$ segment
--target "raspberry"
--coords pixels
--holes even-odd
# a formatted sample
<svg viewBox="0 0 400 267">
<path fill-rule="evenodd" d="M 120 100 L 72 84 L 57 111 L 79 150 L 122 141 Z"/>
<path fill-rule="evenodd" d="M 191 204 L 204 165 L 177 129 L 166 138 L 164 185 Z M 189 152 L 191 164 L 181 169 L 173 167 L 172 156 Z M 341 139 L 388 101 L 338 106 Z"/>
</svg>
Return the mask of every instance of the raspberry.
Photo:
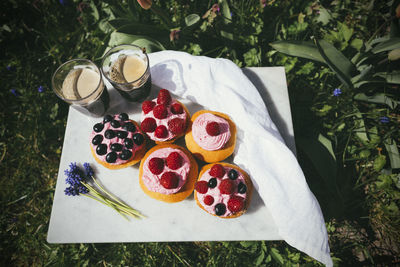
<svg viewBox="0 0 400 267">
<path fill-rule="evenodd" d="M 210 175 L 214 177 L 221 178 L 224 176 L 225 172 L 225 170 L 223 166 L 219 164 L 214 164 L 211 168 L 209 172 Z"/>
<path fill-rule="evenodd" d="M 220 128 L 218 123 L 216 122 L 209 122 L 206 126 L 206 130 L 209 135 L 212 136 L 216 136 L 220 134 Z"/>
<path fill-rule="evenodd" d="M 141 129 L 145 132 L 154 132 L 157 126 L 155 119 L 151 118 L 147 118 L 143 120 L 141 124 Z"/>
<path fill-rule="evenodd" d="M 143 102 L 142 105 L 142 111 L 146 114 L 150 112 L 156 104 L 155 102 L 148 100 L 147 100 Z"/>
<path fill-rule="evenodd" d="M 174 114 L 181 114 L 183 113 L 183 109 L 182 105 L 178 103 L 174 103 L 171 107 L 171 112 Z"/>
<path fill-rule="evenodd" d="M 175 118 L 171 120 L 168 123 L 169 130 L 174 134 L 179 134 L 184 133 L 186 125 L 185 120 L 179 118 Z"/>
<path fill-rule="evenodd" d="M 161 176 L 160 183 L 164 188 L 169 189 L 173 189 L 178 187 L 179 183 L 179 179 L 178 175 L 174 172 L 166 172 Z"/>
<path fill-rule="evenodd" d="M 161 89 L 159 92 L 157 99 L 157 104 L 163 104 L 167 105 L 169 104 L 171 100 L 171 96 L 168 90 L 164 89 Z"/>
<path fill-rule="evenodd" d="M 213 204 L 214 203 L 214 199 L 211 195 L 207 195 L 206 197 L 205 195 L 204 202 L 205 204 L 209 206 Z"/>
<path fill-rule="evenodd" d="M 208 185 L 206 181 L 200 181 L 196 182 L 195 186 L 195 190 L 199 193 L 201 194 L 205 194 L 208 190 Z"/>
<path fill-rule="evenodd" d="M 168 113 L 167 109 L 165 105 L 158 105 L 154 107 L 153 112 L 155 118 L 159 119 L 163 119 L 167 117 Z"/>
<path fill-rule="evenodd" d="M 155 130 L 155 136 L 158 138 L 163 138 L 167 137 L 168 133 L 168 131 L 166 127 L 167 126 L 162 125 L 159 125 Z"/>
<path fill-rule="evenodd" d="M 164 163 L 163 159 L 155 157 L 151 159 L 150 158 L 148 165 L 149 168 L 152 173 L 156 175 L 161 174 L 164 168 Z"/>
<path fill-rule="evenodd" d="M 242 210 L 243 210 L 244 206 L 244 199 L 242 197 L 236 196 L 232 196 L 228 201 L 228 205 L 227 205 L 229 210 L 234 213 L 238 212 Z"/>
<path fill-rule="evenodd" d="M 166 164 L 170 169 L 175 170 L 179 169 L 182 165 L 182 157 L 180 156 L 178 152 L 171 152 L 166 159 Z"/>
<path fill-rule="evenodd" d="M 218 188 L 219 188 L 221 194 L 232 194 L 234 190 L 234 186 L 233 182 L 229 179 L 223 179 L 220 184 Z"/>
</svg>

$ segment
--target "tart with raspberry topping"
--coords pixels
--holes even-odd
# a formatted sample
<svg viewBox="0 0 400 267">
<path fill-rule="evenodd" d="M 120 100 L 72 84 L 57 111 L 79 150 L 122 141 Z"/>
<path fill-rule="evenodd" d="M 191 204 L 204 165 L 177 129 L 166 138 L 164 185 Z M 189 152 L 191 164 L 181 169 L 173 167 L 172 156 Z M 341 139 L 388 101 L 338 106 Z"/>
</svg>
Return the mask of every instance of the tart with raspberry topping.
<svg viewBox="0 0 400 267">
<path fill-rule="evenodd" d="M 229 116 L 223 113 L 207 110 L 201 110 L 192 115 L 188 131 L 185 136 L 186 147 L 198 158 L 203 161 L 210 163 L 224 160 L 232 154 L 235 148 L 236 142 L 236 126 Z"/>
<path fill-rule="evenodd" d="M 143 158 L 140 164 L 139 173 L 139 182 L 142 189 L 147 195 L 155 199 L 170 203 L 182 201 L 190 195 L 193 191 L 198 172 L 198 167 L 197 163 L 189 151 L 182 147 L 172 144 L 160 144 L 150 149 Z"/>
<path fill-rule="evenodd" d="M 178 138 L 185 134 L 190 119 L 190 115 L 186 107 L 178 101 L 172 98 L 168 90 L 164 89 L 160 89 L 157 99 L 147 100 L 142 103 L 142 115 L 141 128 L 148 136 L 152 140 L 158 144 L 165 143 L 173 143 Z"/>
<path fill-rule="evenodd" d="M 90 147 L 93 156 L 98 163 L 110 169 L 121 169 L 138 163 L 143 157 L 146 151 L 146 138 L 139 126 L 135 121 L 129 119 L 129 117 L 125 112 L 117 115 L 107 115 L 104 117 L 102 122 L 97 123 L 93 126 L 93 130 L 90 136 Z"/>
<path fill-rule="evenodd" d="M 219 162 L 219 163 L 205 165 L 200 172 L 198 180 L 195 185 L 195 192 L 194 194 L 197 205 L 208 213 L 221 218 L 234 218 L 243 215 L 249 207 L 252 194 L 253 186 L 250 178 L 247 173 L 235 165 L 226 163 Z"/>
</svg>

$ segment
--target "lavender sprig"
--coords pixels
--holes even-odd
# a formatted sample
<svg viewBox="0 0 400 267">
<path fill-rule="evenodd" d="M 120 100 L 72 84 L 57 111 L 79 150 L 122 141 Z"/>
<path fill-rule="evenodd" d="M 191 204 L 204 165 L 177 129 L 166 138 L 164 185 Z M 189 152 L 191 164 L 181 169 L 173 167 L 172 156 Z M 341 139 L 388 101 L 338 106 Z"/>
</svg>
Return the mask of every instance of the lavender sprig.
<svg viewBox="0 0 400 267">
<path fill-rule="evenodd" d="M 98 201 L 112 208 L 125 218 L 127 218 L 124 215 L 130 216 L 135 218 L 139 218 L 144 217 L 141 213 L 124 203 L 107 191 L 97 180 L 94 176 L 94 172 L 89 163 L 83 163 L 84 171 L 74 162 L 69 164 L 69 169 L 65 170 L 64 172 L 66 176 L 66 182 L 69 186 L 64 191 L 66 195 L 70 196 L 74 196 L 83 195 Z M 93 186 L 89 183 L 94 182 Z"/>
</svg>

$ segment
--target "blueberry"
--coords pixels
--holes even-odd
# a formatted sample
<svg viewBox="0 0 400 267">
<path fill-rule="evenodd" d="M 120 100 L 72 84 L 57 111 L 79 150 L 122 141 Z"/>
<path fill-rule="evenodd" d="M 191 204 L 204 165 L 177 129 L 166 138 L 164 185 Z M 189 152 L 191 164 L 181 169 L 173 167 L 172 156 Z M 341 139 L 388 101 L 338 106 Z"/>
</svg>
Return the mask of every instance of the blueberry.
<svg viewBox="0 0 400 267">
<path fill-rule="evenodd" d="M 244 183 L 240 182 L 238 186 L 238 193 L 242 194 L 246 193 L 247 189 L 247 187 Z"/>
<path fill-rule="evenodd" d="M 95 145 L 101 144 L 101 143 L 103 140 L 103 136 L 99 134 L 95 136 L 92 140 L 92 144 Z"/>
<path fill-rule="evenodd" d="M 127 114 L 125 113 L 120 113 L 122 114 L 118 114 L 120 115 L 118 116 L 120 120 L 124 121 L 129 120 L 129 118 Z"/>
<path fill-rule="evenodd" d="M 132 152 L 128 150 L 123 150 L 121 154 L 120 155 L 120 159 L 125 160 L 129 160 L 127 159 L 131 158 L 132 154 Z"/>
<path fill-rule="evenodd" d="M 106 130 L 104 134 L 105 138 L 110 139 L 114 138 L 116 135 L 114 131 L 109 129 L 110 130 Z"/>
<path fill-rule="evenodd" d="M 112 152 L 108 153 L 106 157 L 106 161 L 109 163 L 114 163 L 116 161 L 117 157 L 117 153 L 115 152 Z"/>
<path fill-rule="evenodd" d="M 208 187 L 211 188 L 215 188 L 217 184 L 217 179 L 215 178 L 211 178 L 208 182 Z"/>
<path fill-rule="evenodd" d="M 110 123 L 113 128 L 119 128 L 121 126 L 120 122 L 116 120 L 112 120 L 111 123 Z"/>
<path fill-rule="evenodd" d="M 144 140 L 144 138 L 142 134 L 138 133 L 134 134 L 136 135 L 133 135 L 133 140 L 136 145 L 141 146 L 139 145 L 143 144 Z"/>
<path fill-rule="evenodd" d="M 99 145 L 98 145 L 96 149 L 96 153 L 99 155 L 105 155 L 107 152 L 107 145 L 105 144 L 101 144 Z"/>
<path fill-rule="evenodd" d="M 121 139 L 123 139 L 127 137 L 128 133 L 125 131 L 117 131 L 117 137 Z"/>
<path fill-rule="evenodd" d="M 236 180 L 238 176 L 238 174 L 236 170 L 232 169 L 228 172 L 228 175 L 229 179 L 234 180 Z"/>
<path fill-rule="evenodd" d="M 215 205 L 215 212 L 217 216 L 219 216 L 224 215 L 226 211 L 226 207 L 225 204 L 221 203 L 219 203 Z"/>
<path fill-rule="evenodd" d="M 112 116 L 108 114 L 109 115 L 105 115 L 103 119 L 104 124 L 105 123 L 109 122 L 114 118 Z"/>
<path fill-rule="evenodd" d="M 98 123 L 94 125 L 93 128 L 94 131 L 97 132 L 97 133 L 102 131 L 104 127 L 104 124 L 100 123 Z"/>
<path fill-rule="evenodd" d="M 123 129 L 130 132 L 134 132 L 136 129 L 135 125 L 131 122 L 128 122 L 124 124 Z"/>
<path fill-rule="evenodd" d="M 124 144 L 127 149 L 129 149 L 133 148 L 133 140 L 129 138 L 127 138 L 124 140 Z"/>
<path fill-rule="evenodd" d="M 122 151 L 122 145 L 118 143 L 112 143 L 110 147 L 112 151 Z"/>
</svg>

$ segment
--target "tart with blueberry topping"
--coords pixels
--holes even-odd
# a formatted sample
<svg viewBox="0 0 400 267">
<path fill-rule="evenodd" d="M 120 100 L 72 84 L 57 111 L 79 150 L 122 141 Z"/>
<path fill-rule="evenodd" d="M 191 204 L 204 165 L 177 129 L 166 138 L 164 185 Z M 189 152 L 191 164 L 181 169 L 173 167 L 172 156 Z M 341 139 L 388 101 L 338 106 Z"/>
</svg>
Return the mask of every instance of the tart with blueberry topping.
<svg viewBox="0 0 400 267">
<path fill-rule="evenodd" d="M 90 146 L 92 154 L 98 163 L 110 169 L 121 169 L 138 163 L 143 157 L 146 151 L 146 139 L 138 124 L 134 121 L 129 119 L 129 116 L 125 113 L 114 115 L 107 115 L 104 117 L 102 122 L 97 123 L 93 126 L 93 130 L 90 136 Z"/>
<path fill-rule="evenodd" d="M 157 99 L 147 100 L 142 103 L 142 112 L 141 129 L 146 133 L 149 138 L 158 144 L 165 143 L 173 143 L 178 138 L 184 135 L 186 131 L 188 123 L 190 119 L 190 115 L 186 107 L 178 101 L 172 98 L 168 90 L 164 89 L 160 89 Z"/>
<path fill-rule="evenodd" d="M 188 150 L 192 152 L 194 156 L 201 160 L 209 163 L 222 161 L 231 155 L 234 151 L 236 143 L 236 126 L 229 116 L 223 113 L 207 110 L 201 110 L 192 115 L 189 128 L 185 136 L 185 140 Z"/>
<path fill-rule="evenodd" d="M 142 189 L 147 195 L 155 199 L 170 203 L 182 201 L 186 198 L 193 192 L 198 172 L 198 167 L 197 163 L 189 151 L 182 147 L 172 144 L 160 144 L 150 149 L 143 158 L 140 164 L 139 173 L 139 182 Z"/>
<path fill-rule="evenodd" d="M 253 186 L 250 178 L 247 173 L 235 165 L 226 163 L 219 162 L 219 163 L 205 165 L 200 172 L 199 177 L 195 185 L 195 192 L 194 194 L 197 205 L 208 213 L 221 218 L 233 218 L 238 217 L 245 213 L 249 206 L 252 194 Z"/>
</svg>

